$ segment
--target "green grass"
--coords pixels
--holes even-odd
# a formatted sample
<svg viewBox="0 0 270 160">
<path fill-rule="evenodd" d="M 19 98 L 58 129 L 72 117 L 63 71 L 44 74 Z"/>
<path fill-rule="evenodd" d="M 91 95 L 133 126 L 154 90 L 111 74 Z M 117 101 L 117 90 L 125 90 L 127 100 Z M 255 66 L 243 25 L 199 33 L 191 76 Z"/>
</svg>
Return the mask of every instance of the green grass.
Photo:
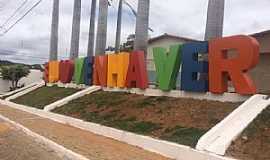
<svg viewBox="0 0 270 160">
<path fill-rule="evenodd" d="M 158 103 L 159 104 L 163 102 L 166 102 L 167 98 L 168 97 L 146 97 L 146 98 L 139 100 L 135 103 L 134 107 L 141 108 L 149 107 L 150 106 L 154 106 Z"/>
<path fill-rule="evenodd" d="M 198 143 L 199 138 L 207 132 L 207 130 L 204 130 L 196 128 L 189 128 L 178 126 L 176 126 L 176 127 L 172 129 L 168 129 L 165 131 L 165 135 L 160 138 L 162 139 L 174 142 L 185 145 L 193 147 L 196 147 L 197 141 Z"/>
<path fill-rule="evenodd" d="M 35 90 L 25 95 L 24 95 L 12 100 L 12 102 L 29 106 L 40 109 L 43 109 L 44 107 L 45 106 L 63 98 L 73 94 L 80 90 L 76 89 L 66 88 L 62 88 L 55 86 L 51 86 L 53 87 L 42 87 Z"/>
<path fill-rule="evenodd" d="M 82 119 L 86 121 L 92 122 L 115 128 L 139 134 L 152 136 L 154 132 L 161 136 L 158 138 L 165 140 L 189 146 L 194 147 L 199 139 L 207 130 L 203 130 L 195 128 L 187 128 L 179 126 L 172 128 L 167 128 L 162 124 L 145 121 L 138 120 L 134 117 L 130 116 L 124 112 L 124 113 L 119 114 L 120 109 L 125 109 L 125 106 L 117 107 L 122 103 L 127 101 L 131 106 L 140 110 L 146 109 L 146 107 L 154 107 L 157 105 L 161 105 L 169 100 L 165 97 L 148 97 L 133 101 L 129 94 L 125 93 L 103 92 L 97 92 L 90 95 L 87 95 L 78 99 L 74 100 L 60 108 L 56 108 L 53 112 L 57 113 L 71 116 Z M 162 111 L 157 111 L 158 113 L 162 113 Z"/>
</svg>

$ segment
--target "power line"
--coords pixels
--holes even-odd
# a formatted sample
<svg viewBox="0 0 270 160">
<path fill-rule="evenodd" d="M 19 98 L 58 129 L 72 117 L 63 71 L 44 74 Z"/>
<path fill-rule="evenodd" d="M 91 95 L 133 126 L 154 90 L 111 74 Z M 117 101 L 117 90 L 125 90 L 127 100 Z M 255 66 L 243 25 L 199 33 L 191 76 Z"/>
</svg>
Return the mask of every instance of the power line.
<svg viewBox="0 0 270 160">
<path fill-rule="evenodd" d="M 36 7 L 43 1 L 41 0 L 40 0 L 35 4 L 21 17 L 12 25 L 6 30 L 0 35 L 3 36 L 7 33 L 17 24 L 24 18 Z"/>
<path fill-rule="evenodd" d="M 12 0 L 7 1 L 9 2 L 1 2 L 2 5 L 0 7 L 0 11 L 1 13 L 4 9 Z M 3 3 L 4 3 L 4 4 L 3 5 Z"/>
<path fill-rule="evenodd" d="M 24 1 L 13 13 L 1 26 L 2 29 L 17 13 L 17 11 L 18 13 L 20 9 L 23 8 L 28 1 L 29 0 L 24 0 Z"/>
</svg>

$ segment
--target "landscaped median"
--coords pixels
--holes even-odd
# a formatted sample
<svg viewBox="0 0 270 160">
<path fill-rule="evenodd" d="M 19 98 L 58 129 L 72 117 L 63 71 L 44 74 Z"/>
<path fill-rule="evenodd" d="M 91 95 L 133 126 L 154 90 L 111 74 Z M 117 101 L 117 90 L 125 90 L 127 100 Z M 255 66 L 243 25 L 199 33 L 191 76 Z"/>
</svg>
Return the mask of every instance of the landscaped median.
<svg viewBox="0 0 270 160">
<path fill-rule="evenodd" d="M 270 158 L 270 107 L 269 107 L 263 111 L 244 131 L 238 139 L 234 141 L 227 151 L 227 155 L 235 157 L 240 159 L 247 160 L 269 160 Z"/>
<path fill-rule="evenodd" d="M 197 144 L 198 139 L 209 130 L 240 105 L 240 103 L 227 103 L 212 101 L 190 99 L 163 97 L 149 97 L 140 95 L 125 93 L 99 91 L 82 97 L 72 101 L 65 105 L 59 108 L 56 108 L 53 112 L 100 124 L 111 127 L 157 138 L 193 147 Z"/>
<path fill-rule="evenodd" d="M 45 106 L 52 103 L 64 98 L 77 92 L 81 90 L 80 89 L 70 88 L 59 87 L 56 85 L 52 85 L 54 86 L 47 86 L 41 87 L 33 91 L 19 97 L 11 100 L 12 102 L 29 106 L 40 109 L 44 109 Z"/>
</svg>

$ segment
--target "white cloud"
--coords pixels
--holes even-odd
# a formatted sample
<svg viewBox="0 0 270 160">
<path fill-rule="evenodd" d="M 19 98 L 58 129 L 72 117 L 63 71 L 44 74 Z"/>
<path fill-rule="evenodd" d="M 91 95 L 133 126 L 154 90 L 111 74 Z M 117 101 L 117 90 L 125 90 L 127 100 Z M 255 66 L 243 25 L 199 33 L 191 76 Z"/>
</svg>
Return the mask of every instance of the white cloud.
<svg viewBox="0 0 270 160">
<path fill-rule="evenodd" d="M 50 29 L 52 5 L 52 0 L 44 0 L 36 9 L 7 34 L 0 38 L 0 49 L 13 51 L 11 55 L 2 55 L 1 59 L 6 59 L 29 63 L 42 63 L 48 58 L 50 33 Z M 208 0 L 151 0 L 150 21 L 150 26 L 156 31 L 150 35 L 155 36 L 165 33 L 167 33 L 199 39 L 203 39 L 206 20 L 207 4 Z M 270 2 L 269 0 L 262 0 L 258 1 L 250 0 L 242 0 L 232 1 L 226 0 L 226 6 L 224 28 L 224 35 L 241 34 L 247 34 L 264 30 L 270 29 L 270 19 L 268 19 Z M 73 0 L 60 1 L 60 18 L 59 41 L 59 51 L 61 57 L 68 57 L 68 53 L 70 48 L 71 29 L 73 6 Z M 82 0 L 82 14 L 81 33 L 80 56 L 86 55 L 88 32 L 90 13 L 90 5 L 91 1 L 87 0 Z M 6 20 L 23 1 L 13 0 L 0 0 L 0 24 L 3 24 Z M 114 0 L 113 6 L 109 8 L 108 35 L 108 45 L 114 45 L 116 25 L 116 11 L 118 0 Z M 124 41 L 129 34 L 134 33 L 135 29 L 135 19 L 127 7 L 124 7 L 122 41 Z M 137 2 L 134 0 L 126 0 L 129 2 L 136 8 Z M 29 0 L 28 8 L 38 0 Z"/>
</svg>

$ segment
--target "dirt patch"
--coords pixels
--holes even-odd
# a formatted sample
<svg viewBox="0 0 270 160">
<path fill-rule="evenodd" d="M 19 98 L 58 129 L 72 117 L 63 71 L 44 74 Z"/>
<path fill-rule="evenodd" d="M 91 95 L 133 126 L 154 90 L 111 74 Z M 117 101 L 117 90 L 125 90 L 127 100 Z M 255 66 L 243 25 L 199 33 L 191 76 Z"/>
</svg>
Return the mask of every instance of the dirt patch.
<svg viewBox="0 0 270 160">
<path fill-rule="evenodd" d="M 270 158 L 270 107 L 269 107 L 261 113 L 245 130 L 241 135 L 229 148 L 226 154 L 240 159 L 249 160 L 269 160 Z"/>
<path fill-rule="evenodd" d="M 55 86 L 51 86 L 53 87 L 42 87 L 35 90 L 25 95 L 24 95 L 12 100 L 11 101 L 16 103 L 25 105 L 40 109 L 42 109 L 47 105 L 59 100 L 63 98 L 73 94 L 79 91 L 79 89 L 67 88 L 63 88 Z"/>
<path fill-rule="evenodd" d="M 163 97 L 147 97 L 133 94 L 108 92 L 100 91 L 80 98 L 71 102 L 60 108 L 55 109 L 54 112 L 78 118 L 112 127 L 121 129 L 137 133 L 171 141 L 194 147 L 200 137 L 235 109 L 241 103 L 225 103 L 214 101 Z"/>
<path fill-rule="evenodd" d="M 64 157 L 60 158 L 54 151 L 47 147 L 34 141 L 32 138 L 24 134 L 23 132 L 16 129 L 10 125 L 6 123 L 2 122 L 0 122 L 0 159 L 3 160 L 49 160 L 47 159 L 54 160 L 60 160 Z"/>
</svg>

